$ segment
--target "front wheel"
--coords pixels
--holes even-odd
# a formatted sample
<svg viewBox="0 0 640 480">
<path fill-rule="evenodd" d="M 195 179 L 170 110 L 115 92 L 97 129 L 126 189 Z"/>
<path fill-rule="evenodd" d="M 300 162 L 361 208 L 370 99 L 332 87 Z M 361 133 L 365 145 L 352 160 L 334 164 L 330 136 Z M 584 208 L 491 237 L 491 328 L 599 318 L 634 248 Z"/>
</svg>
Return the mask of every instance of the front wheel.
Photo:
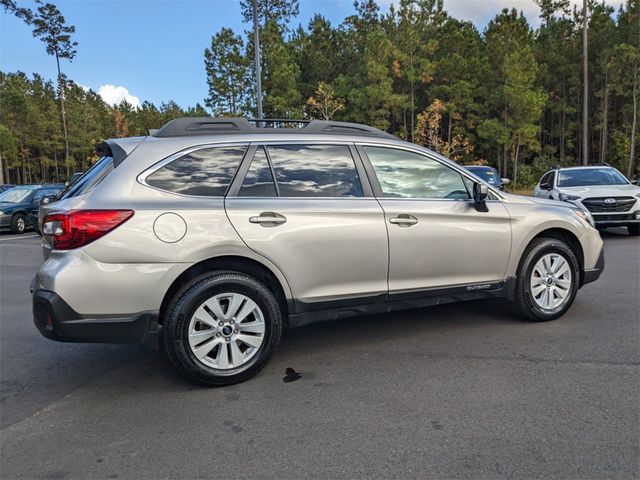
<svg viewBox="0 0 640 480">
<path fill-rule="evenodd" d="M 210 274 L 194 279 L 177 294 L 169 308 L 163 327 L 163 348 L 166 354 L 178 371 L 187 378 L 207 385 L 220 386 L 241 382 L 255 375 L 267 362 L 279 342 L 282 330 L 282 314 L 277 300 L 270 290 L 254 278 L 244 274 L 231 272 L 221 272 Z"/>
<path fill-rule="evenodd" d="M 627 226 L 628 232 L 630 236 L 640 236 L 640 224 L 632 224 L 634 225 L 629 225 Z"/>
<path fill-rule="evenodd" d="M 17 234 L 21 234 L 25 232 L 27 224 L 26 217 L 22 214 L 15 214 L 11 221 L 11 233 Z"/>
<path fill-rule="evenodd" d="M 532 321 L 546 321 L 555 319 L 561 316 L 569 309 L 575 298 L 579 284 L 579 264 L 575 255 L 568 245 L 562 241 L 554 238 L 540 238 L 532 241 L 525 251 L 522 258 L 518 269 L 515 302 L 518 313 L 525 318 Z"/>
</svg>

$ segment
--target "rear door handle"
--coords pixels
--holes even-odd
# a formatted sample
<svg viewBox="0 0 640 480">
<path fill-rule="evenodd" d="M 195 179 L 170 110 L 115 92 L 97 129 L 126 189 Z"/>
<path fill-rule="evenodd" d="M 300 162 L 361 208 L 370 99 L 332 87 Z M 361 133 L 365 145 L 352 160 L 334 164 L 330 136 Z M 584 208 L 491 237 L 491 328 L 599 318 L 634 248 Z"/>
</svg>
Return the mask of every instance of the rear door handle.
<svg viewBox="0 0 640 480">
<path fill-rule="evenodd" d="M 277 213 L 271 212 L 264 212 L 257 216 L 253 216 L 249 218 L 249 222 L 255 224 L 259 224 L 266 227 L 275 226 L 282 224 L 286 222 L 286 217 Z"/>
<path fill-rule="evenodd" d="M 401 227 L 408 227 L 414 225 L 418 223 L 418 219 L 414 216 L 409 214 L 401 214 L 396 217 L 390 218 L 389 221 L 391 224 L 395 224 Z"/>
</svg>

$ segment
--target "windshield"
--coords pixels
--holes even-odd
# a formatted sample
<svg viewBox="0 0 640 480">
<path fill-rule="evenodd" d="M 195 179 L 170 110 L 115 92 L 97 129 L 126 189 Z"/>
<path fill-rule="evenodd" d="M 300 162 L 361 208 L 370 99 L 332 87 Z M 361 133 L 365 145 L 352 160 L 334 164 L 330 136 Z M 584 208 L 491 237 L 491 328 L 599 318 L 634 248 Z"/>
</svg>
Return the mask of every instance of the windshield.
<svg viewBox="0 0 640 480">
<path fill-rule="evenodd" d="M 19 188 L 13 188 L 0 194 L 0 202 L 15 203 L 29 202 L 30 197 L 34 191 L 33 189 Z"/>
<path fill-rule="evenodd" d="M 484 180 L 492 185 L 499 185 L 499 181 L 497 176 L 495 172 L 492 168 L 469 168 L 467 169 L 477 176 Z"/>
<path fill-rule="evenodd" d="M 101 158 L 66 190 L 60 198 L 63 199 L 77 196 L 88 192 L 109 174 L 113 169 L 113 158 L 105 156 Z"/>
<path fill-rule="evenodd" d="M 624 185 L 629 183 L 622 174 L 613 168 L 586 168 L 584 169 L 561 170 L 559 175 L 558 186 L 563 187 L 587 186 L 596 185 Z"/>
</svg>

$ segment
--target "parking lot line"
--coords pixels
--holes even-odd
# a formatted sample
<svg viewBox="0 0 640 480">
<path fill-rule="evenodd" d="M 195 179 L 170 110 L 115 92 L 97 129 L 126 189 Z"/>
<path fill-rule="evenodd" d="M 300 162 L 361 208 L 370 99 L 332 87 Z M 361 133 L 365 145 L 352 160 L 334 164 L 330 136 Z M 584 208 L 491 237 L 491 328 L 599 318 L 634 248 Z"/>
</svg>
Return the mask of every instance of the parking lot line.
<svg viewBox="0 0 640 480">
<path fill-rule="evenodd" d="M 5 237 L 1 237 L 0 240 L 0 242 L 7 241 L 5 240 L 23 239 L 36 237 L 40 236 L 36 234 L 32 234 L 30 235 L 17 235 Z"/>
</svg>

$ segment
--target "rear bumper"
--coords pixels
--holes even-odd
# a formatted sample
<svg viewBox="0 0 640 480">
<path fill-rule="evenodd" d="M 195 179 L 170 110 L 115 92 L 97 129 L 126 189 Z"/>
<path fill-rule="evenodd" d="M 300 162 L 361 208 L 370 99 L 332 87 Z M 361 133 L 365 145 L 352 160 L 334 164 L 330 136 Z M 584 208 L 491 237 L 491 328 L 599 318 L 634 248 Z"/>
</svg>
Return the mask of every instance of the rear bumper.
<svg viewBox="0 0 640 480">
<path fill-rule="evenodd" d="M 152 345 L 157 343 L 159 330 L 158 325 L 158 311 L 152 311 L 139 312 L 134 315 L 103 318 L 85 318 L 76 312 L 58 295 L 54 292 L 46 290 L 33 290 L 32 297 L 34 324 L 43 336 L 52 340 L 68 342 L 105 343 L 132 343 Z"/>
<path fill-rule="evenodd" d="M 594 268 L 590 269 L 584 271 L 582 285 L 584 285 L 598 280 L 604 269 L 604 252 L 605 251 L 601 250 L 595 266 Z"/>
</svg>

